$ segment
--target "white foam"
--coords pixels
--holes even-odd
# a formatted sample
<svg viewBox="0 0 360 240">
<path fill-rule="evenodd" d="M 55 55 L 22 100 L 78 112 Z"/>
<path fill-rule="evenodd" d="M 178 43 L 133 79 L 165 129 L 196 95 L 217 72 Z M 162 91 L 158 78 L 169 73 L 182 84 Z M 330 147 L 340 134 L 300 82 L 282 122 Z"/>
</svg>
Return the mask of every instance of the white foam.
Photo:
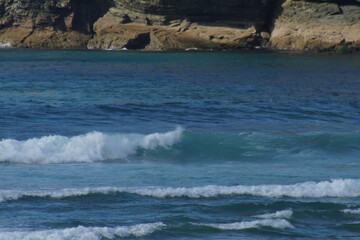
<svg viewBox="0 0 360 240">
<path fill-rule="evenodd" d="M 348 214 L 360 214 L 360 208 L 358 209 L 345 209 L 341 211 Z"/>
<path fill-rule="evenodd" d="M 268 197 L 286 197 L 309 198 L 336 197 L 360 197 L 360 180 L 348 179 L 337 179 L 332 181 L 312 182 L 308 182 L 289 185 L 264 185 L 246 186 L 242 185 L 234 186 L 219 186 L 213 185 L 201 187 L 187 188 L 158 188 L 136 189 L 131 192 L 143 195 L 163 198 L 166 197 L 189 197 L 193 198 L 208 197 L 215 197 L 221 195 L 250 195 Z"/>
<path fill-rule="evenodd" d="M 292 217 L 293 213 L 294 212 L 290 209 L 288 210 L 286 210 L 278 211 L 274 213 L 265 214 L 259 215 L 253 216 L 257 218 L 272 219 L 290 219 Z"/>
<path fill-rule="evenodd" d="M 318 182 L 308 182 L 289 185 L 265 185 L 245 186 L 241 185 L 229 187 L 230 186 L 210 186 L 187 188 L 175 188 L 169 187 L 165 188 L 159 187 L 120 188 L 116 187 L 87 188 L 73 189 L 51 190 L 25 191 L 27 190 L 0 190 L 0 202 L 15 200 L 25 197 L 39 197 L 62 198 L 76 196 L 84 196 L 90 194 L 131 193 L 145 196 L 161 198 L 172 197 L 187 197 L 191 198 L 210 197 L 216 197 L 222 195 L 248 195 L 268 197 L 284 197 L 307 198 L 340 197 L 360 197 L 360 180 L 348 179 L 337 179 L 337 180 Z M 291 216 L 292 210 L 285 210 L 266 216 L 270 218 Z"/>
<path fill-rule="evenodd" d="M 264 220 L 247 221 L 231 223 L 223 224 L 205 224 L 203 225 L 223 230 L 236 230 L 249 229 L 254 228 L 269 227 L 277 229 L 294 228 L 291 224 L 291 223 L 284 219 L 262 219 Z"/>
<path fill-rule="evenodd" d="M 0 48 L 12 48 L 12 44 L 9 42 L 0 42 Z"/>
<path fill-rule="evenodd" d="M 85 227 L 81 226 L 73 228 L 59 229 L 46 230 L 38 231 L 12 231 L 14 232 L 8 231 L 4 232 L 0 231 L 0 239 L 5 240 L 72 240 L 89 240 L 112 239 L 116 239 L 120 237 L 128 237 L 130 236 L 141 237 L 149 235 L 158 230 L 166 226 L 164 224 L 158 221 L 157 223 L 141 224 L 130 226 L 123 226 L 111 228 L 109 227 Z"/>
<path fill-rule="evenodd" d="M 179 127 L 173 131 L 162 133 L 156 133 L 148 135 L 132 134 L 106 134 L 99 132 L 93 132 L 83 135 L 72 137 L 56 136 L 48 136 L 40 138 L 35 138 L 24 141 L 19 141 L 11 139 L 0 140 L 0 162 L 31 163 L 43 163 L 41 164 L 54 163 L 83 162 L 92 162 L 108 160 L 124 159 L 130 155 L 135 153 L 139 149 L 154 149 L 158 147 L 167 148 L 178 142 L 182 135 L 183 129 Z"/>
<path fill-rule="evenodd" d="M 51 190 L 26 191 L 20 190 L 0 190 L 0 202 L 10 201 L 13 200 L 17 200 L 26 197 L 44 197 L 55 198 L 59 199 L 69 197 L 84 196 L 97 193 L 102 194 L 107 194 L 119 192 L 124 192 L 126 189 L 118 188 L 105 187 L 101 188 L 91 188 L 73 189 Z"/>
</svg>

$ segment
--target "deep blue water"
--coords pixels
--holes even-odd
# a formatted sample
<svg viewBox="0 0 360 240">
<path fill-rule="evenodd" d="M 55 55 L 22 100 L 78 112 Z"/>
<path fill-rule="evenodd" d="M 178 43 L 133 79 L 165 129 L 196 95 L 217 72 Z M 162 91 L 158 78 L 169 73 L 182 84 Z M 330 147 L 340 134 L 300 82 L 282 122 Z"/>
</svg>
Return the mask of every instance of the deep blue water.
<svg viewBox="0 0 360 240">
<path fill-rule="evenodd" d="M 168 53 L 12 50 L 0 50 L 0 239 L 55 240 L 168 239 L 359 239 L 360 229 L 360 55 L 312 55 L 247 52 L 239 53 Z"/>
</svg>

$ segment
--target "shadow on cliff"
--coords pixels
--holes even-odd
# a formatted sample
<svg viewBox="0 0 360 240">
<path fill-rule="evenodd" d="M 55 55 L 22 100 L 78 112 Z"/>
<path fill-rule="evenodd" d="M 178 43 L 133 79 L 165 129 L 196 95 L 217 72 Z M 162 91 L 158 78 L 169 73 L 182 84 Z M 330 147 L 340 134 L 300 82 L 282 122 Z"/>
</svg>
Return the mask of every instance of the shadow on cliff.
<svg viewBox="0 0 360 240">
<path fill-rule="evenodd" d="M 73 30 L 86 34 L 93 34 L 93 26 L 96 21 L 103 16 L 108 12 L 110 8 L 115 6 L 115 3 L 111 0 L 72 0 L 71 3 L 74 15 L 72 22 L 72 26 Z"/>
<path fill-rule="evenodd" d="M 201 24 L 212 27 L 215 26 L 227 27 L 246 28 L 252 25 L 256 28 L 257 32 L 261 32 L 263 31 L 271 33 L 274 25 L 275 19 L 280 16 L 283 10 L 281 6 L 286 0 L 267 0 L 265 4 L 258 8 L 249 10 L 250 9 L 242 9 L 243 11 L 239 12 L 237 16 L 216 16 L 212 15 L 206 16 L 187 16 L 187 20 L 188 19 L 193 22 L 201 22 Z"/>
<path fill-rule="evenodd" d="M 266 15 L 266 18 L 264 26 L 263 25 L 264 30 L 270 33 L 274 30 L 275 24 L 275 22 L 279 17 L 282 13 L 283 11 L 282 4 L 287 0 L 271 0 L 269 4 L 269 10 Z"/>
</svg>

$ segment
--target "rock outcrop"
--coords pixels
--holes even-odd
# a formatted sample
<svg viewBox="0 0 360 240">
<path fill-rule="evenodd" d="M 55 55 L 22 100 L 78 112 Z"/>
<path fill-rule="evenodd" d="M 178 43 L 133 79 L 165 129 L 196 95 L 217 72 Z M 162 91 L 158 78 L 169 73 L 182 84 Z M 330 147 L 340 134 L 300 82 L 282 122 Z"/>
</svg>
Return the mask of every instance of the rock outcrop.
<svg viewBox="0 0 360 240">
<path fill-rule="evenodd" d="M 165 50 L 176 49 L 231 49 L 254 48 L 268 48 L 278 50 L 309 50 L 314 51 L 346 49 L 356 49 L 360 44 L 360 0 L 195 0 L 41 0 L 0 0 L 0 46 L 7 46 L 35 48 L 79 48 L 116 50 L 121 49 Z"/>
<path fill-rule="evenodd" d="M 81 0 L 0 0 L 0 43 L 9 43 L 14 46 L 19 47 L 44 48 L 85 48 L 92 35 L 92 24 L 110 8 L 111 2 L 106 3 L 106 0 L 95 0 L 91 1 Z"/>
<path fill-rule="evenodd" d="M 195 1 L 187 0 L 156 0 L 152 1 L 134 0 L 115 0 L 115 7 L 111 8 L 108 13 L 94 24 L 95 37 L 89 41 L 88 48 L 93 49 L 119 49 L 123 48 L 157 50 L 194 48 L 208 49 L 215 48 L 238 48 L 247 47 L 259 44 L 258 39 L 255 35 L 257 29 L 263 27 L 266 22 L 267 12 L 269 12 L 270 0 L 199 0 Z"/>
<path fill-rule="evenodd" d="M 298 50 L 302 51 L 306 50 L 315 51 L 338 50 L 342 51 L 345 49 L 357 48 L 360 44 L 360 2 L 356 1 L 347 1 L 343 0 L 335 1 L 313 1 L 287 0 L 281 5 L 282 9 L 275 22 L 270 41 L 271 48 L 279 50 Z"/>
</svg>

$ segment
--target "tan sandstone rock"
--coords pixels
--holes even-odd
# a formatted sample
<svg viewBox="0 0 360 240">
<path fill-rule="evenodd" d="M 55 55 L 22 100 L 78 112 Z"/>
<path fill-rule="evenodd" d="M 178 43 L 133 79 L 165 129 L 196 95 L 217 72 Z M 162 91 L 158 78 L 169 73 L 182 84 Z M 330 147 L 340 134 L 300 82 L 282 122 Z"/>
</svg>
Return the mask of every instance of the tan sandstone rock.
<svg viewBox="0 0 360 240">
<path fill-rule="evenodd" d="M 274 29 L 271 34 L 270 42 L 273 49 L 284 50 L 331 50 L 340 44 L 345 43 L 358 44 L 360 40 L 360 5 L 341 5 L 331 2 L 311 2 L 299 0 L 287 0 L 282 5 L 283 10 L 275 22 Z"/>
<path fill-rule="evenodd" d="M 191 22 L 186 19 L 182 20 L 173 21 L 168 24 L 147 24 L 141 21 L 132 22 L 133 17 L 129 17 L 129 11 L 122 12 L 117 9 L 111 9 L 107 14 L 94 23 L 94 30 L 95 34 L 88 44 L 88 49 L 98 49 L 117 50 L 125 48 L 130 49 L 162 50 L 196 48 L 204 49 L 217 48 L 233 48 L 245 45 L 247 44 L 247 39 L 251 38 L 256 30 L 254 26 L 250 25 L 242 28 L 227 26 L 221 23 L 214 23 L 211 25 L 206 25 L 206 23 L 196 22 Z M 139 20 L 138 13 L 136 13 L 137 17 L 136 19 Z"/>
</svg>

